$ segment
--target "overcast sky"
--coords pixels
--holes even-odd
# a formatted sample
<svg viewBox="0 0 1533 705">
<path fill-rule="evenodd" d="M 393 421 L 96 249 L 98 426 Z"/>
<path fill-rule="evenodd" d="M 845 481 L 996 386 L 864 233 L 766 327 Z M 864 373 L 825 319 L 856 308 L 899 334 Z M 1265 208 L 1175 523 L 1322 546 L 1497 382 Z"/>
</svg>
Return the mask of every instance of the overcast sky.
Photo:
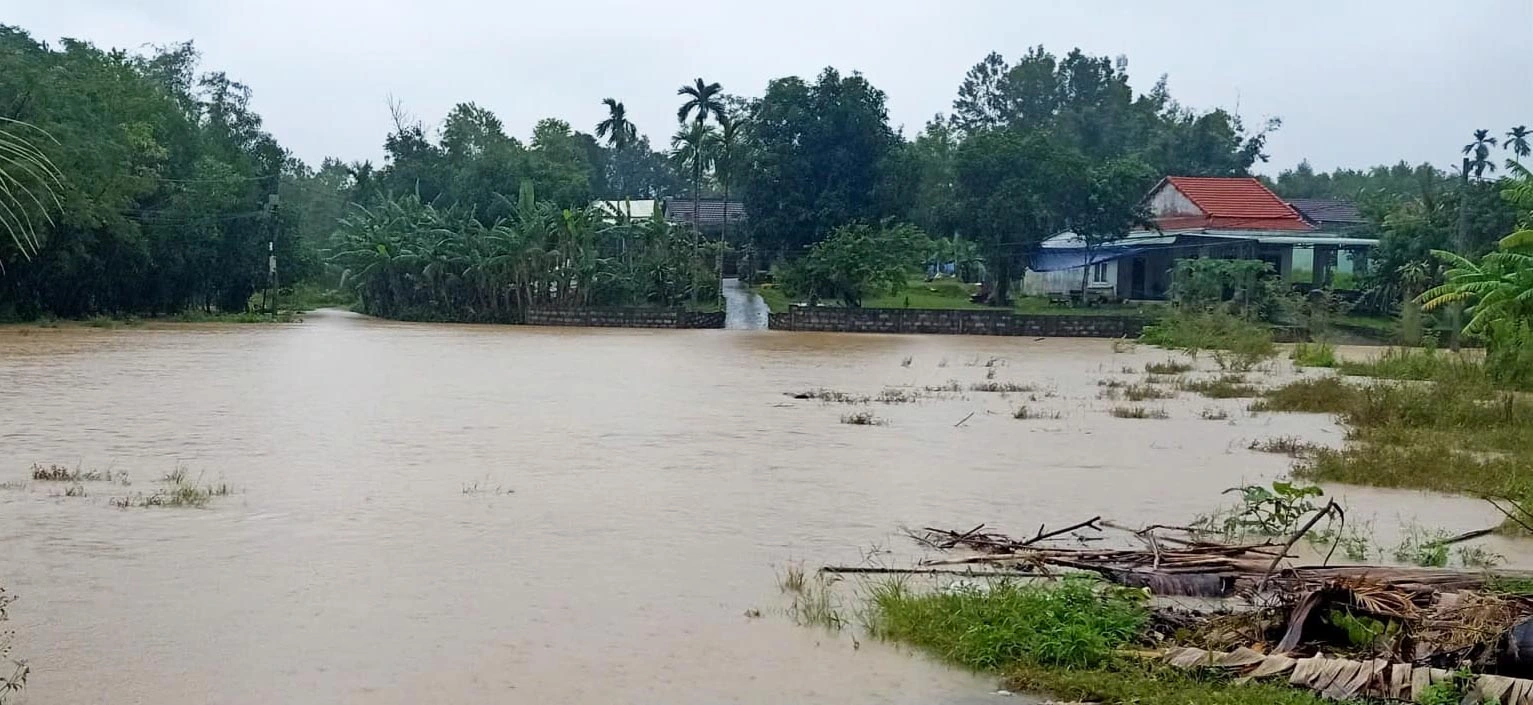
<svg viewBox="0 0 1533 705">
<path fill-rule="evenodd" d="M 1250 126 L 1276 115 L 1285 123 L 1270 143 L 1271 163 L 1260 170 L 1271 174 L 1307 158 L 1318 169 L 1399 161 L 1451 164 L 1473 128 L 1489 127 L 1498 135 L 1514 124 L 1533 124 L 1533 82 L 1528 51 L 1533 45 L 1533 0 L 1216 0 L 1089 2 L 1026 0 L 771 0 L 767 2 L 653 2 L 594 0 L 526 3 L 513 0 L 270 0 L 226 3 L 201 0 L 9 0 L 0 22 L 19 25 L 45 41 L 71 37 L 128 49 L 191 39 L 203 52 L 205 69 L 223 70 L 254 88 L 254 103 L 273 135 L 302 158 L 379 159 L 390 124 L 386 101 L 392 95 L 428 124 L 438 123 L 455 102 L 474 101 L 497 112 L 511 133 L 526 138 L 537 119 L 555 115 L 588 132 L 603 114 L 602 97 L 624 100 L 640 130 L 660 146 L 675 129 L 676 87 L 700 75 L 734 93 L 758 96 L 770 78 L 796 74 L 810 78 L 826 65 L 860 71 L 888 94 L 891 121 L 911 136 L 936 112 L 948 110 L 964 72 L 992 49 L 1012 59 L 1038 43 L 1061 55 L 1077 45 L 1092 55 L 1126 55 L 1135 88 L 1144 90 L 1169 73 L 1172 96 L 1188 106 L 1237 110 Z"/>
</svg>

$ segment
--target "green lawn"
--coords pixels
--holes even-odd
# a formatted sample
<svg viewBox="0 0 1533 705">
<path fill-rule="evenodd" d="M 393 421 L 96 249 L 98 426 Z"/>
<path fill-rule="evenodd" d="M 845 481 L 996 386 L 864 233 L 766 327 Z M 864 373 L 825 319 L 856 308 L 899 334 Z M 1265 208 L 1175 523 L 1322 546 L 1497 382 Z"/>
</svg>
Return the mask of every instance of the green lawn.
<svg viewBox="0 0 1533 705">
<path fill-rule="evenodd" d="M 872 297 L 863 302 L 864 308 L 895 308 L 973 310 L 998 310 L 991 306 L 973 303 L 970 298 L 977 290 L 976 286 L 949 279 L 942 279 L 930 282 L 918 278 L 909 281 L 904 289 L 893 295 Z M 1015 296 L 1012 309 L 1018 313 L 1036 315 L 1119 315 L 1132 314 L 1157 316 L 1162 308 L 1155 304 L 1138 305 L 1104 304 L 1082 308 L 1052 303 L 1043 297 Z M 773 313 L 785 312 L 792 303 L 798 303 L 775 285 L 767 284 L 755 288 Z"/>
</svg>

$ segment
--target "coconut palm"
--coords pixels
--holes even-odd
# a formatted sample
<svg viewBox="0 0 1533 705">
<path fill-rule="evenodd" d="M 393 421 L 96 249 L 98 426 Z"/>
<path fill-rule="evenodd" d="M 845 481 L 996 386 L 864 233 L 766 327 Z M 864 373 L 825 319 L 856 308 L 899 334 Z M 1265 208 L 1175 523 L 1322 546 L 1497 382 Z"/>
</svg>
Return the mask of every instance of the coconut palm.
<svg viewBox="0 0 1533 705">
<path fill-rule="evenodd" d="M 1502 148 L 1511 150 L 1516 160 L 1528 157 L 1533 151 L 1529 141 L 1530 133 L 1526 126 L 1520 125 L 1512 128 L 1506 133 Z M 1509 167 L 1513 160 L 1509 160 Z"/>
<path fill-rule="evenodd" d="M 1462 153 L 1469 157 L 1467 164 L 1468 171 L 1473 173 L 1476 178 L 1483 178 L 1485 172 L 1492 172 L 1496 171 L 1496 165 L 1489 159 L 1490 149 L 1498 144 L 1497 139 L 1489 134 L 1489 130 L 1479 129 L 1474 131 L 1474 140 L 1462 148 Z"/>
<path fill-rule="evenodd" d="M 40 241 L 34 216 L 51 226 L 50 210 L 61 206 L 57 193 L 62 189 L 62 175 L 50 159 L 24 132 L 30 132 L 57 144 L 46 132 L 27 123 L 0 117 L 0 225 L 21 256 L 28 258 L 37 251 Z M 4 262 L 0 261 L 0 272 Z"/>
</svg>

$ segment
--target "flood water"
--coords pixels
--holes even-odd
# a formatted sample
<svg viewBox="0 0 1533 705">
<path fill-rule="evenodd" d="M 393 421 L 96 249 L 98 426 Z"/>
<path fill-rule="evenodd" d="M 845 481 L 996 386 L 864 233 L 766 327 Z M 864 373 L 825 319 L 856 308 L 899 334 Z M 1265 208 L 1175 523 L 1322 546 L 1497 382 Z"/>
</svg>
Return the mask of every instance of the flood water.
<svg viewBox="0 0 1533 705">
<path fill-rule="evenodd" d="M 1127 523 L 1182 522 L 1221 503 L 1221 489 L 1282 474 L 1289 460 L 1245 450 L 1251 440 L 1286 434 L 1339 444 L 1341 431 L 1323 415 L 1247 415 L 1244 402 L 1183 398 L 1160 403 L 1170 420 L 1111 419 L 1096 383 L 1168 355 L 1146 347 L 1120 354 L 1102 340 L 842 335 L 747 331 L 651 331 L 400 324 L 323 311 L 300 325 L 121 329 L 0 329 L 0 482 L 26 480 L 32 462 L 115 468 L 130 473 L 133 487 L 87 484 L 88 497 L 65 497 L 47 482 L 0 489 L 0 583 L 21 598 L 11 609 L 17 656 L 30 660 L 34 674 L 21 702 L 183 705 L 297 703 L 994 703 L 993 680 L 951 670 L 889 646 L 791 624 L 774 576 L 786 564 L 907 563 L 914 555 L 899 526 L 990 526 L 1017 533 L 1100 514 Z M 1038 400 L 979 393 L 872 408 L 889 426 L 842 425 L 847 407 L 792 400 L 783 394 L 818 386 L 871 395 L 888 386 L 983 381 L 994 357 L 997 381 L 1041 384 Z M 1457 531 L 1494 524 L 1494 512 L 1469 499 L 1339 487 L 1356 516 L 1374 516 L 1382 535 L 1406 518 Z M 155 488 L 157 478 L 177 466 L 238 490 L 203 509 L 112 508 L 111 497 Z M 1022 403 L 1063 417 L 1018 421 L 1009 412 Z M 1200 419 L 1204 408 L 1227 408 L 1229 421 Z"/>
</svg>

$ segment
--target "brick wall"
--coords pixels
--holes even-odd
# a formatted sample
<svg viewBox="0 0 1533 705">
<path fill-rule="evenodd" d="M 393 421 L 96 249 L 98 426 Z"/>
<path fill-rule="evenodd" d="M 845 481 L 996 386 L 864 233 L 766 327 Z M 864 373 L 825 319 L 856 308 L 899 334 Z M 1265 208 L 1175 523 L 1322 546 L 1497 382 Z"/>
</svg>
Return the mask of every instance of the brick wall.
<svg viewBox="0 0 1533 705">
<path fill-rule="evenodd" d="M 668 309 L 628 308 L 574 308 L 570 309 L 528 309 L 525 324 L 541 326 L 608 327 L 681 329 L 724 328 L 725 316 L 722 312 L 712 313 L 702 313 Z"/>
<path fill-rule="evenodd" d="M 1057 315 L 1028 315 L 997 311 L 972 310 L 870 309 L 792 307 L 789 312 L 769 315 L 769 328 L 776 330 L 802 331 L 1024 336 L 1041 337 L 1138 337 L 1148 320 L 1133 316 Z"/>
</svg>

